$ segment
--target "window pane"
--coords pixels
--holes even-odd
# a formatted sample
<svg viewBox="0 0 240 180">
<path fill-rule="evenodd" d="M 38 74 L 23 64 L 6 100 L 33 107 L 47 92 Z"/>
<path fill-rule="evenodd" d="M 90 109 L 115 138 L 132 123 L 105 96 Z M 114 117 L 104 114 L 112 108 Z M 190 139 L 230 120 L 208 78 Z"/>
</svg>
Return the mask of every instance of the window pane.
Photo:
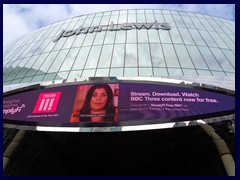
<svg viewBox="0 0 240 180">
<path fill-rule="evenodd" d="M 118 34 L 116 34 L 116 38 L 115 43 L 125 43 L 126 37 L 126 31 L 122 30 L 124 31 L 119 31 L 115 32 Z"/>
<path fill-rule="evenodd" d="M 114 42 L 116 31 L 109 31 L 105 32 L 107 33 L 105 37 L 104 45 L 105 44 L 113 44 Z"/>
<path fill-rule="evenodd" d="M 97 69 L 95 77 L 97 76 L 100 77 L 107 77 L 109 73 L 109 69 Z"/>
<path fill-rule="evenodd" d="M 78 34 L 74 43 L 73 42 L 73 47 L 78 47 L 82 46 L 82 44 L 86 35 L 87 34 L 79 34 L 79 36 Z"/>
<path fill-rule="evenodd" d="M 83 46 L 88 46 L 92 45 L 94 38 L 97 32 L 92 32 L 94 33 L 89 33 L 87 34 L 85 39 L 82 45 Z"/>
<path fill-rule="evenodd" d="M 191 36 L 188 31 L 187 29 L 179 28 L 179 31 L 182 37 L 185 44 L 189 44 L 194 45 L 195 44 L 192 38 L 191 37 Z"/>
<path fill-rule="evenodd" d="M 183 42 L 180 34 L 179 33 L 177 28 L 171 28 L 171 30 L 169 32 L 171 37 L 174 44 L 183 44 Z"/>
<path fill-rule="evenodd" d="M 197 76 L 197 73 L 195 69 L 183 69 L 185 68 L 182 69 L 183 71 L 184 76 Z"/>
<path fill-rule="evenodd" d="M 184 45 L 174 45 L 176 52 L 180 62 L 182 68 L 194 68 L 193 64 L 189 55 Z"/>
<path fill-rule="evenodd" d="M 124 65 L 124 57 L 125 45 L 123 44 L 115 44 L 114 49 L 112 61 L 111 67 L 123 67 Z"/>
<path fill-rule="evenodd" d="M 94 77 L 95 73 L 95 70 L 97 69 L 87 69 L 89 70 L 85 69 L 83 72 L 82 77 L 85 77 L 83 78 L 88 77 Z"/>
<path fill-rule="evenodd" d="M 42 65 L 39 70 L 37 74 L 41 74 L 46 73 L 51 65 L 55 59 L 57 55 L 59 52 L 59 51 L 55 52 L 51 52 Z"/>
<path fill-rule="evenodd" d="M 94 40 L 93 45 L 102 45 L 103 43 L 106 31 L 104 31 L 96 33 L 96 36 Z"/>
<path fill-rule="evenodd" d="M 201 36 L 198 32 L 197 30 L 193 29 L 189 29 L 189 31 L 194 40 L 195 44 L 201 46 L 206 46 L 206 44 Z"/>
<path fill-rule="evenodd" d="M 72 68 L 73 70 L 78 69 L 83 69 L 84 66 L 90 50 L 90 47 L 82 47 L 79 52 L 75 62 L 74 63 L 73 67 Z"/>
<path fill-rule="evenodd" d="M 163 44 L 162 47 L 163 45 L 163 49 L 167 65 L 167 67 L 180 67 L 177 57 L 174 50 L 173 45 L 169 44 Z"/>
<path fill-rule="evenodd" d="M 158 32 L 160 36 L 160 39 L 162 43 L 172 43 L 170 38 L 169 33 L 168 31 L 161 31 L 163 30 L 159 31 Z"/>
<path fill-rule="evenodd" d="M 125 67 L 137 67 L 137 45 L 135 44 L 126 44 L 126 48 L 125 63 Z"/>
<path fill-rule="evenodd" d="M 110 72 L 110 76 L 122 77 L 123 75 L 123 68 L 111 68 Z"/>
<path fill-rule="evenodd" d="M 168 68 L 169 75 L 172 76 L 182 76 L 183 75 L 181 69 L 173 68 Z"/>
<path fill-rule="evenodd" d="M 159 44 L 150 44 L 151 52 L 153 67 L 166 67 L 166 66 L 163 55 L 161 45 Z"/>
<path fill-rule="evenodd" d="M 220 48 L 224 48 L 229 49 L 228 47 L 223 41 L 219 35 L 215 32 L 209 32 L 212 37 Z"/>
<path fill-rule="evenodd" d="M 112 55 L 113 45 L 104 45 L 102 49 L 101 55 L 100 58 L 98 65 L 98 68 L 102 68 L 105 67 L 109 68 L 111 63 Z"/>
<path fill-rule="evenodd" d="M 154 74 L 154 76 L 160 77 L 164 76 L 168 76 L 168 73 L 166 68 L 153 68 Z"/>
<path fill-rule="evenodd" d="M 151 59 L 150 54 L 149 48 L 149 44 L 138 44 L 139 62 L 139 67 L 152 67 Z"/>
<path fill-rule="evenodd" d="M 68 53 L 63 63 L 62 64 L 60 71 L 66 71 L 70 70 L 77 56 L 77 54 L 79 50 L 78 48 L 74 48 L 76 49 L 71 49 Z"/>
<path fill-rule="evenodd" d="M 146 29 L 142 29 L 138 31 L 137 30 L 138 38 L 138 43 L 147 43 L 148 41 L 148 37 L 147 30 Z"/>
<path fill-rule="evenodd" d="M 149 38 L 149 42 L 152 43 L 160 43 L 160 39 L 159 38 L 158 33 L 155 29 L 153 30 L 154 29 L 149 29 L 148 32 Z"/>
<path fill-rule="evenodd" d="M 59 52 L 59 53 L 52 64 L 49 70 L 48 69 L 48 73 L 57 72 L 61 66 L 63 61 L 64 61 L 65 58 L 69 50 L 63 50 Z"/>
<path fill-rule="evenodd" d="M 200 77 L 201 76 L 212 76 L 211 72 L 207 70 L 197 70 L 197 71 Z"/>
<path fill-rule="evenodd" d="M 127 31 L 127 43 L 137 43 L 136 33 L 137 35 L 137 33 L 135 29 L 131 29 L 133 30 Z"/>
<path fill-rule="evenodd" d="M 124 76 L 127 77 L 137 77 L 138 75 L 138 69 L 136 68 L 125 68 L 124 71 Z"/>
<path fill-rule="evenodd" d="M 139 76 L 148 77 L 152 77 L 153 76 L 153 72 L 152 68 L 139 68 Z"/>
<path fill-rule="evenodd" d="M 80 78 L 82 73 L 82 70 L 77 70 L 79 71 L 71 71 L 68 77 L 67 78 L 69 79 Z"/>
<path fill-rule="evenodd" d="M 204 60 L 201 55 L 196 46 L 186 46 L 190 56 L 193 62 L 195 67 L 197 68 L 195 69 L 208 69 L 208 68 Z"/>
<path fill-rule="evenodd" d="M 98 61 L 101 49 L 101 46 L 93 46 L 91 50 L 88 58 L 86 64 L 85 68 L 87 69 L 88 68 L 96 68 L 97 66 Z"/>
<path fill-rule="evenodd" d="M 231 50 L 226 50 L 222 49 L 222 50 L 224 54 L 230 62 L 235 69 L 235 56 Z"/>
<path fill-rule="evenodd" d="M 206 43 L 207 41 L 208 46 L 211 47 L 218 47 L 215 42 L 208 33 L 208 32 L 203 30 L 199 30 L 199 32 L 204 40 L 205 40 Z"/>
</svg>

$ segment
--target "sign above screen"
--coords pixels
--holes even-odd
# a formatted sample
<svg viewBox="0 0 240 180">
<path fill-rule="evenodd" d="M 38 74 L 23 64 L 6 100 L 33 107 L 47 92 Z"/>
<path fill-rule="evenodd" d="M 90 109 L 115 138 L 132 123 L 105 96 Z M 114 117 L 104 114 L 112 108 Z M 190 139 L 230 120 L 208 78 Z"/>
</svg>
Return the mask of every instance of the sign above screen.
<svg viewBox="0 0 240 180">
<path fill-rule="evenodd" d="M 87 127 L 98 126 L 112 126 L 135 125 L 187 121 L 220 116 L 234 114 L 235 108 L 235 97 L 220 92 L 180 85 L 173 84 L 149 83 L 143 83 L 131 81 L 111 83 L 93 83 L 65 85 L 34 90 L 6 96 L 3 99 L 3 113 L 4 123 L 12 123 L 24 125 L 43 125 Z"/>
</svg>

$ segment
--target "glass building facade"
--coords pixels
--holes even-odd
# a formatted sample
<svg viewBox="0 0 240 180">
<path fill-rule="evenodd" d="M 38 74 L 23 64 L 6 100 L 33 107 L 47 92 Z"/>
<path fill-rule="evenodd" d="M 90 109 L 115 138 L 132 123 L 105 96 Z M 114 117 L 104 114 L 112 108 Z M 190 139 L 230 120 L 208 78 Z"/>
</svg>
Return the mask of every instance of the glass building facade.
<svg viewBox="0 0 240 180">
<path fill-rule="evenodd" d="M 9 85 L 33 82 L 40 82 L 64 79 L 113 76 L 120 77 L 159 77 L 190 80 L 194 82 L 202 82 L 208 84 L 227 88 L 234 89 L 235 75 L 235 22 L 221 18 L 197 13 L 168 10 L 159 10 L 124 10 L 103 12 L 79 16 L 60 21 L 46 26 L 29 33 L 4 47 L 3 52 L 3 81 L 4 85 Z"/>
</svg>

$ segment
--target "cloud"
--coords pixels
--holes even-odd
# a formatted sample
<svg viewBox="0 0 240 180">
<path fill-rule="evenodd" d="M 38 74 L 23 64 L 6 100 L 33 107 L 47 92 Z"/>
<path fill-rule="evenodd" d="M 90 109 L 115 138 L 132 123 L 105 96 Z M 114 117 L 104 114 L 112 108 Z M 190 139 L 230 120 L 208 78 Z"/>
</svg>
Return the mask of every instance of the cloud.
<svg viewBox="0 0 240 180">
<path fill-rule="evenodd" d="M 235 5 L 223 4 L 159 4 L 98 4 L 4 4 L 3 7 L 3 46 L 11 42 L 17 38 L 25 34 L 38 28 L 52 23 L 61 20 L 76 16 L 98 12 L 114 10 L 127 9 L 170 9 L 187 11 L 194 12 L 198 12 L 228 19 L 235 20 Z"/>
</svg>

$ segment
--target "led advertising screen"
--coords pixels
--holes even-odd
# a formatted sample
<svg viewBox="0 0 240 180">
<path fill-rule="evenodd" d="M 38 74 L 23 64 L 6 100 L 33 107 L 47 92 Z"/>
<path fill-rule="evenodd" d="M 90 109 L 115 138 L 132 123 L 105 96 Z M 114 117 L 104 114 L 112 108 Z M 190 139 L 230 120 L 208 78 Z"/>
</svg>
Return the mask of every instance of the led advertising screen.
<svg viewBox="0 0 240 180">
<path fill-rule="evenodd" d="M 112 125 L 144 124 L 153 123 L 158 123 L 173 122 L 213 117 L 224 115 L 233 114 L 235 109 L 235 97 L 228 95 L 219 92 L 179 85 L 155 83 L 117 82 L 119 83 L 95 83 L 66 85 L 35 90 L 7 96 L 3 98 L 3 117 L 5 123 L 12 122 L 19 123 L 28 125 L 32 123 L 58 125 L 80 126 L 86 124 L 91 125 L 93 122 L 95 126 L 99 124 Z"/>
</svg>

